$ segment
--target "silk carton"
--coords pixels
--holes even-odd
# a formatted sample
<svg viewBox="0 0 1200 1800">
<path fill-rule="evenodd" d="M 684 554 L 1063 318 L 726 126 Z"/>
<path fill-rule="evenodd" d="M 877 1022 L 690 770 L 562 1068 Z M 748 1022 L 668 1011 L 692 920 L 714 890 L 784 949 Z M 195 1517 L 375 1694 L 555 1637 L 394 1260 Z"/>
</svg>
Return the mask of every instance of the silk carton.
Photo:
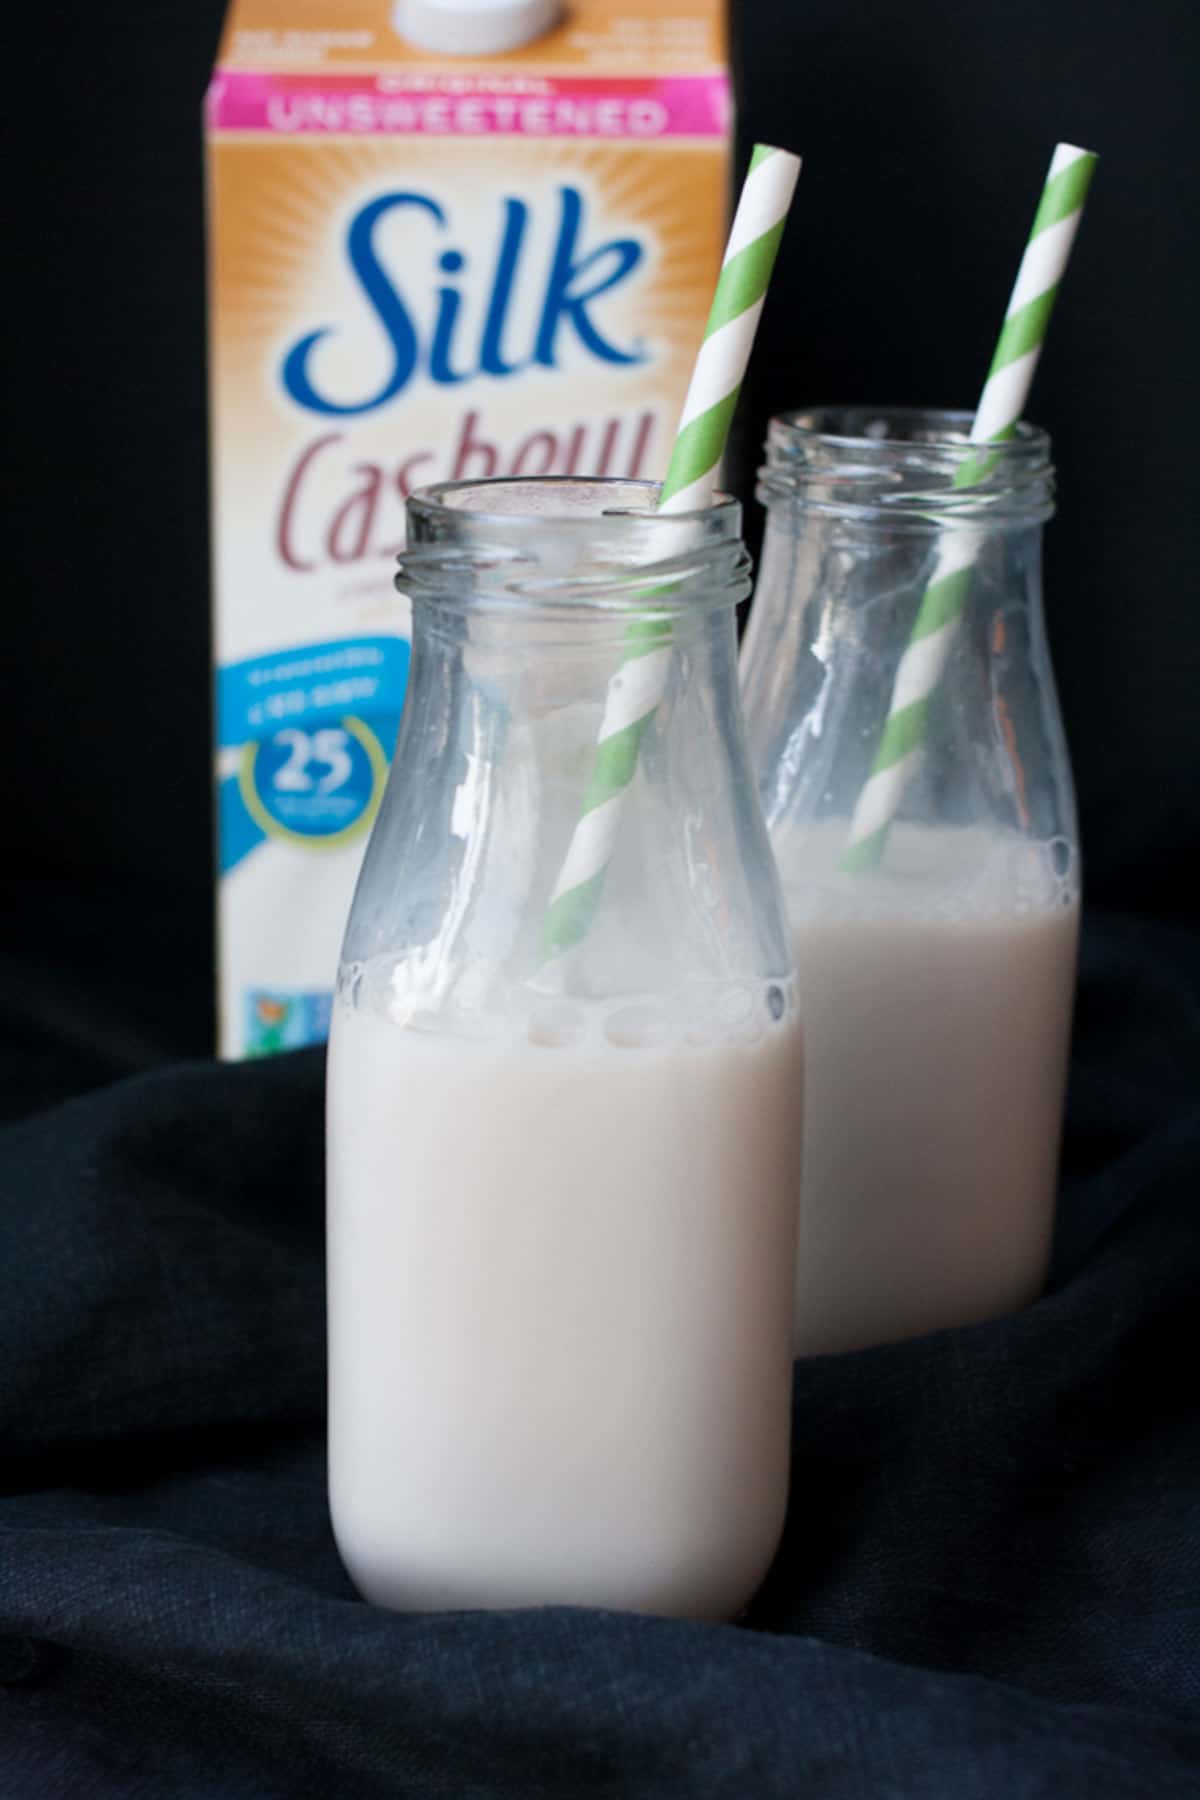
<svg viewBox="0 0 1200 1800">
<path fill-rule="evenodd" d="M 265 1053 L 322 1039 L 344 920 L 400 720 L 409 659 L 409 617 L 392 584 L 407 494 L 428 482 L 495 475 L 596 474 L 661 477 L 720 260 L 727 191 L 730 109 L 722 14 L 700 0 L 574 0 L 558 23 L 528 44 L 484 58 L 438 53 L 407 42 L 383 0 L 235 0 L 205 106 L 209 219 L 213 602 L 220 1052 L 232 1057 Z"/>
</svg>

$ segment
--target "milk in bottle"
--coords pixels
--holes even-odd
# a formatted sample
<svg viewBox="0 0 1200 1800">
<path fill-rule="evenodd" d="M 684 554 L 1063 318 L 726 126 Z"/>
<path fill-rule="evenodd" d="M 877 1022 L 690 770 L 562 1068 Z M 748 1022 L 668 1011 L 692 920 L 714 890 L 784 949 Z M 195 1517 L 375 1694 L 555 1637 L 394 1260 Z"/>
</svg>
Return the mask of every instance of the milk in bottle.
<svg viewBox="0 0 1200 1800">
<path fill-rule="evenodd" d="M 415 609 L 413 678 L 390 784 L 358 882 L 332 1014 L 328 1090 L 330 1493 L 335 1532 L 346 1566 L 367 1598 L 399 1608 L 588 1604 L 694 1617 L 729 1617 L 748 1602 L 773 1556 L 786 1502 L 802 1054 L 786 926 L 737 706 L 733 607 L 748 585 L 733 502 L 670 519 L 653 513 L 654 489 L 636 482 L 454 484 L 410 501 L 410 544 L 401 573 Z M 664 695 L 640 741 L 611 862 L 579 941 L 551 952 L 544 931 L 556 877 L 586 797 L 607 689 L 626 664 L 631 622 L 666 629 Z"/>
<path fill-rule="evenodd" d="M 772 422 L 762 486 L 769 521 L 742 668 L 754 763 L 787 898 L 807 1048 L 796 1346 L 801 1353 L 844 1350 L 998 1315 L 1035 1299 L 1048 1269 L 1078 929 L 1079 863 L 1072 786 L 1040 612 L 1040 527 L 1052 510 L 1048 440 L 1022 425 L 969 490 L 954 480 L 970 452 L 965 416 L 859 408 L 793 415 Z M 914 647 L 911 627 L 934 570 L 957 562 L 958 593 L 939 632 Z M 940 671 L 929 695 L 904 674 L 921 662 Z M 885 719 L 893 758 L 883 778 L 876 774 Z"/>
</svg>

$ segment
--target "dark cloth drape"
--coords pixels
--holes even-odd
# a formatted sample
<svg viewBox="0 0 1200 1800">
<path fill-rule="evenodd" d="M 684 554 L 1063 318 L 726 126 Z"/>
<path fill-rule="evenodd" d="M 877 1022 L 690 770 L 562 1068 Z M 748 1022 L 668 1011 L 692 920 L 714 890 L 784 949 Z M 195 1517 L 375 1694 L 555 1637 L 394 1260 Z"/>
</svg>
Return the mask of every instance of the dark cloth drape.
<svg viewBox="0 0 1200 1800">
<path fill-rule="evenodd" d="M 362 1605 L 339 1566 L 327 1519 L 323 1453 L 322 1057 L 313 1051 L 240 1067 L 164 1061 L 170 1006 L 147 989 L 141 1027 L 115 992 L 74 1008 L 71 1039 L 50 1032 L 42 989 L 27 975 L 7 981 L 5 1091 L 12 1120 L 0 1133 L 0 1791 L 9 1799 L 274 1800 L 274 1796 L 765 1796 L 1164 1799 L 1200 1794 L 1200 1440 L 1195 1389 L 1200 1347 L 1200 955 L 1184 931 L 1112 917 L 1087 919 L 1053 1288 L 1018 1318 L 796 1367 L 792 1503 L 781 1553 L 745 1622 L 705 1626 L 582 1611 L 400 1616 Z"/>
</svg>

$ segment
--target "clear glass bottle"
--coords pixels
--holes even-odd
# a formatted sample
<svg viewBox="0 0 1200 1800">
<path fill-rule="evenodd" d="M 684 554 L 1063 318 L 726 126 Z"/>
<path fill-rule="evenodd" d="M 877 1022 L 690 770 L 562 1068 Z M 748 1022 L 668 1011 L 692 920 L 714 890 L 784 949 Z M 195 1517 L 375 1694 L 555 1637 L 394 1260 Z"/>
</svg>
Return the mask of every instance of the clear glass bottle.
<svg viewBox="0 0 1200 1800">
<path fill-rule="evenodd" d="M 982 457 L 967 443 L 967 414 L 852 408 L 793 414 L 772 421 L 759 494 L 769 510 L 762 559 L 741 664 L 753 759 L 790 915 L 807 1051 L 796 1345 L 801 1353 L 843 1350 L 1001 1314 L 1034 1299 L 1048 1267 L 1077 942 L 1080 870 L 1072 781 L 1043 628 L 1039 540 L 1053 505 L 1049 439 L 1030 425 Z"/>
<path fill-rule="evenodd" d="M 332 1018 L 328 1072 L 330 1503 L 342 1558 L 367 1598 L 401 1608 L 581 1603 L 683 1615 L 727 1617 L 746 1604 L 774 1553 L 786 1501 L 799 1136 L 800 1041 L 782 899 L 748 760 L 738 695 L 734 611 L 750 587 L 737 504 L 726 499 L 690 516 L 656 516 L 649 484 L 564 480 L 448 484 L 412 498 L 399 582 L 413 601 L 414 655 L 399 743 L 348 923 Z M 626 662 L 631 629 L 670 632 L 665 688 L 640 741 L 601 898 L 583 939 L 561 956 L 545 951 L 548 906 L 589 785 L 610 682 Z"/>
</svg>

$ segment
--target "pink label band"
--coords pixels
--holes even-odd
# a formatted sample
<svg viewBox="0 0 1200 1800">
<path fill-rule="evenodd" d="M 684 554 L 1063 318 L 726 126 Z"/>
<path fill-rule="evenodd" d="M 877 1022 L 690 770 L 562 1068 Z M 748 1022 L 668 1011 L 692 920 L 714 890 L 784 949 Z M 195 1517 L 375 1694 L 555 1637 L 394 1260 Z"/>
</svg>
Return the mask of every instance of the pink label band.
<svg viewBox="0 0 1200 1800">
<path fill-rule="evenodd" d="M 279 136 L 374 135 L 569 137 L 622 140 L 723 136 L 730 128 L 729 82 L 725 73 L 615 82 L 585 78 L 432 76 L 418 81 L 385 75 L 309 76 L 217 71 L 207 95 L 206 116 L 210 131 L 262 132 Z"/>
</svg>

